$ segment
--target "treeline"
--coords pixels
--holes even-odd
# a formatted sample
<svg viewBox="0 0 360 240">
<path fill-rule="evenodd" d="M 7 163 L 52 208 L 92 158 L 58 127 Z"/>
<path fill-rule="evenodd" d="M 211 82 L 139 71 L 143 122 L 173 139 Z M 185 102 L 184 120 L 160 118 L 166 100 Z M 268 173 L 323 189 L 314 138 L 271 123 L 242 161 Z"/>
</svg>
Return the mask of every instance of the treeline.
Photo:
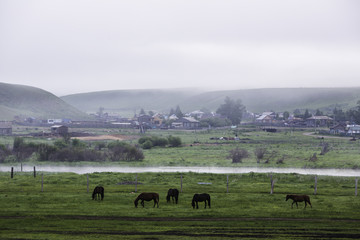
<svg viewBox="0 0 360 240">
<path fill-rule="evenodd" d="M 89 145 L 77 139 L 60 139 L 55 141 L 54 144 L 37 143 L 29 142 L 31 143 L 26 143 L 23 138 L 15 137 L 12 150 L 4 145 L 0 145 L 0 163 L 9 162 L 21 162 L 29 160 L 57 162 L 75 162 L 84 161 L 95 162 L 114 161 L 112 162 L 121 161 L 141 161 L 145 158 L 143 152 L 139 145 L 132 145 L 128 143 L 117 141 L 107 143 L 101 142 Z"/>
</svg>

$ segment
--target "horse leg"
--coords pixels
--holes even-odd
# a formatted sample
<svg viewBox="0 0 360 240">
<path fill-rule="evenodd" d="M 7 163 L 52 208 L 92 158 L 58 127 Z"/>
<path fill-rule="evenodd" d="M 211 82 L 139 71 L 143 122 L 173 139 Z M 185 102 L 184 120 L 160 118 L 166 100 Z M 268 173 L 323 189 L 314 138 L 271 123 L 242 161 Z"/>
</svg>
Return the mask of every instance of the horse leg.
<svg viewBox="0 0 360 240">
<path fill-rule="evenodd" d="M 205 201 L 205 208 L 206 210 L 207 201 L 205 199 L 204 203 Z"/>
<path fill-rule="evenodd" d="M 298 204 L 299 203 L 295 202 L 297 207 L 298 209 Z"/>
<path fill-rule="evenodd" d="M 141 204 L 144 208 L 144 200 L 141 200 Z"/>
<path fill-rule="evenodd" d="M 198 209 L 199 208 L 198 205 L 198 201 L 196 201 L 196 208 Z"/>
<path fill-rule="evenodd" d="M 293 201 L 291 207 L 292 209 L 293 207 L 293 203 L 294 205 L 295 201 Z"/>
</svg>

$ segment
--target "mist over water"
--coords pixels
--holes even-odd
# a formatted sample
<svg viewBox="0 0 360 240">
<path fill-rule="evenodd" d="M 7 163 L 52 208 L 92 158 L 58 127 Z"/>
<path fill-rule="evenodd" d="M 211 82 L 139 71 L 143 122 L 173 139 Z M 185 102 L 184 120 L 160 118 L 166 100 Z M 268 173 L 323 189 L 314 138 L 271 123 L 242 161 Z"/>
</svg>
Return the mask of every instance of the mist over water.
<svg viewBox="0 0 360 240">
<path fill-rule="evenodd" d="M 187 172 L 206 173 L 225 174 L 248 173 L 252 172 L 257 173 L 294 173 L 306 175 L 320 175 L 333 176 L 356 177 L 360 176 L 360 169 L 313 169 L 291 168 L 268 168 L 246 167 L 241 167 L 237 168 L 231 167 L 160 167 L 134 167 L 112 166 L 62 166 L 40 165 L 35 167 L 37 172 L 56 172 L 54 173 L 70 172 L 80 174 L 84 174 L 98 172 L 107 172 L 130 173 L 157 172 L 164 172 L 168 173 L 177 172 Z M 0 172 L 10 172 L 13 166 L 15 172 L 21 172 L 21 166 L 0 165 Z M 32 172 L 34 166 L 23 165 L 22 170 L 24 172 Z"/>
</svg>

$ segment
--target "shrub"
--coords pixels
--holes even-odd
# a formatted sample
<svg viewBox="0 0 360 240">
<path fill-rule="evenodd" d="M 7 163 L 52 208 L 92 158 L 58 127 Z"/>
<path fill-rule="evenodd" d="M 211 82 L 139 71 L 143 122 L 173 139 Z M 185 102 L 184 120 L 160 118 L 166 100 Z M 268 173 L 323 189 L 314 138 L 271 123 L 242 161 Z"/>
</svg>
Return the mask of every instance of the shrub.
<svg viewBox="0 0 360 240">
<path fill-rule="evenodd" d="M 239 149 L 238 147 L 229 151 L 228 159 L 232 159 L 232 163 L 240 163 L 243 161 L 241 160 L 250 156 L 250 155 L 248 151 L 244 149 Z"/>
<path fill-rule="evenodd" d="M 168 138 L 168 141 L 171 147 L 177 147 L 181 146 L 182 142 L 180 137 L 175 137 L 170 135 Z"/>
</svg>

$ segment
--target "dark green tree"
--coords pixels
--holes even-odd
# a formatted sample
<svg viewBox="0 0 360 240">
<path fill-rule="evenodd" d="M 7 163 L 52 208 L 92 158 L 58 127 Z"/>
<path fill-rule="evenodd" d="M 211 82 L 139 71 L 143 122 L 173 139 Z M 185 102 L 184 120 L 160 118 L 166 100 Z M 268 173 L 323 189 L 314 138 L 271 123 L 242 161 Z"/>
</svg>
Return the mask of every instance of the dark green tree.
<svg viewBox="0 0 360 240">
<path fill-rule="evenodd" d="M 180 105 L 178 105 L 175 110 L 175 114 L 178 118 L 182 118 L 184 116 L 179 106 Z"/>
<path fill-rule="evenodd" d="M 308 110 L 309 109 L 306 109 L 304 115 L 304 117 L 302 118 L 306 119 L 310 117 L 311 117 L 311 115 Z"/>
<path fill-rule="evenodd" d="M 287 120 L 289 118 L 290 114 L 288 111 L 285 111 L 283 114 L 284 120 Z"/>
<path fill-rule="evenodd" d="M 220 106 L 217 110 L 216 112 L 221 115 L 224 116 L 230 120 L 233 125 L 241 124 L 240 123 L 242 119 L 242 116 L 245 110 L 245 106 L 243 105 L 242 104 L 240 99 L 236 100 L 236 101 L 230 98 L 231 97 L 226 97 L 225 99 L 225 103 L 221 105 Z"/>
</svg>

